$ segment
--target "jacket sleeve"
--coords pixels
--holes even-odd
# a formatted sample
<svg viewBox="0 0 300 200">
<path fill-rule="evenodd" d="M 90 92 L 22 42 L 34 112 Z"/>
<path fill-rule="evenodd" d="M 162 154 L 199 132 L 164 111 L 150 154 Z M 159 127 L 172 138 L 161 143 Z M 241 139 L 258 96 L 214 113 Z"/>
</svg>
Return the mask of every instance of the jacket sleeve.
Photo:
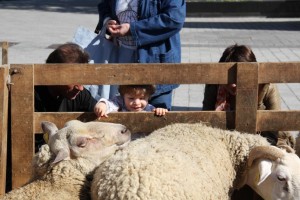
<svg viewBox="0 0 300 200">
<path fill-rule="evenodd" d="M 108 114 L 112 112 L 117 112 L 119 109 L 120 108 L 117 101 L 115 100 L 117 99 L 112 100 L 108 100 L 104 98 L 102 98 L 98 101 L 100 102 L 104 102 L 106 105 L 106 114 Z"/>
<path fill-rule="evenodd" d="M 274 84 L 270 84 L 267 91 L 266 90 L 266 94 L 263 100 L 264 103 L 266 108 L 264 109 L 269 110 L 280 110 L 281 108 L 281 101 L 279 92 L 277 86 Z"/>
<path fill-rule="evenodd" d="M 186 12 L 186 5 L 185 0 L 161 0 L 160 10 L 157 11 L 158 14 L 153 16 L 130 23 L 130 28 L 131 34 L 135 41 L 137 46 L 142 46 L 162 41 L 174 35 L 180 31 L 183 26 L 185 20 Z"/>
<path fill-rule="evenodd" d="M 95 33 L 99 33 L 99 30 L 100 32 L 102 28 L 106 21 L 110 18 L 112 18 L 111 8 L 110 1 L 111 0 L 100 0 L 102 1 L 98 4 L 97 9 L 98 7 L 99 20 L 95 30 Z"/>
<path fill-rule="evenodd" d="M 77 105 L 69 111 L 80 111 L 89 112 L 93 112 L 95 104 L 98 102 L 93 98 L 88 90 L 84 88 L 84 90 L 80 92 L 78 96 L 77 96 L 75 100 Z"/>
<path fill-rule="evenodd" d="M 207 110 L 215 110 L 215 107 L 217 96 L 218 85 L 211 84 L 207 84 L 206 86 L 205 84 L 204 98 L 203 102 L 203 106 L 202 110 L 204 111 Z"/>
</svg>

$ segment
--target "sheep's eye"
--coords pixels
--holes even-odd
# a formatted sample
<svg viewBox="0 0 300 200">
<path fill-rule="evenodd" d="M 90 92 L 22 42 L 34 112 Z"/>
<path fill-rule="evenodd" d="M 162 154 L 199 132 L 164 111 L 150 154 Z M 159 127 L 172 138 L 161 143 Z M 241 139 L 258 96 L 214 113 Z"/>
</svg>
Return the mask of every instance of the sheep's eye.
<svg viewBox="0 0 300 200">
<path fill-rule="evenodd" d="M 87 144 L 88 139 L 84 137 L 81 137 L 77 138 L 77 139 L 76 143 L 77 147 L 82 148 L 84 148 Z"/>
<path fill-rule="evenodd" d="M 286 181 L 286 178 L 284 176 L 280 175 L 278 175 L 277 178 L 279 181 Z"/>
</svg>

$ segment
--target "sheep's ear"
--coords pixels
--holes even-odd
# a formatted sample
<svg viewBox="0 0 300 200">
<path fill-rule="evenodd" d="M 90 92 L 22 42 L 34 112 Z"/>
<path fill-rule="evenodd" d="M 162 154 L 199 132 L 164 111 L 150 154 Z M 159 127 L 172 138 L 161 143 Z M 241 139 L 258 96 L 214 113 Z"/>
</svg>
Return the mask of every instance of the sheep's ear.
<svg viewBox="0 0 300 200">
<path fill-rule="evenodd" d="M 56 125 L 54 123 L 46 121 L 43 121 L 41 124 L 42 129 L 45 134 L 48 134 L 49 139 L 50 138 L 55 134 L 57 133 L 58 129 Z"/>
<path fill-rule="evenodd" d="M 257 185 L 259 185 L 271 174 L 272 162 L 269 160 L 264 160 L 266 159 L 259 161 L 258 166 L 258 172 L 259 172 L 258 176 Z"/>
<path fill-rule="evenodd" d="M 69 150 L 65 149 L 60 149 L 57 155 L 56 154 L 55 160 L 51 163 L 54 164 L 55 164 L 63 160 L 71 159 L 70 158 L 70 154 Z"/>
</svg>

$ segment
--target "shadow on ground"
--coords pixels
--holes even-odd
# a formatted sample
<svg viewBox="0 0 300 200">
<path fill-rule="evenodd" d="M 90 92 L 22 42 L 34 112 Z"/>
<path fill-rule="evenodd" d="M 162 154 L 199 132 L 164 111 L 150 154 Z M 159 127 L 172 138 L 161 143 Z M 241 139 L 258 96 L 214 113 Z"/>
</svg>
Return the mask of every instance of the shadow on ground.
<svg viewBox="0 0 300 200">
<path fill-rule="evenodd" d="M 292 21 L 274 22 L 270 21 L 266 22 L 185 22 L 184 27 L 187 28 L 202 28 L 221 29 L 235 29 L 256 30 L 272 30 L 293 31 L 299 31 L 300 29 L 300 20 L 298 21 Z"/>
<path fill-rule="evenodd" d="M 27 0 L 23 1 L 19 0 L 20 1 L 12 0 L 0 0 L 0 5 L 1 9 L 8 9 L 29 10 L 36 10 L 54 12 L 67 12 L 74 13 L 93 14 L 98 13 L 97 8 L 98 0 Z"/>
<path fill-rule="evenodd" d="M 0 5 L 1 9 L 8 9 L 31 10 L 36 10 L 52 12 L 59 12 L 66 13 L 68 12 L 73 13 L 94 14 L 98 13 L 97 9 L 97 5 L 101 0 L 23 0 L 25 1 L 17 0 L 0 0 Z M 253 29 L 260 30 L 272 30 L 295 31 L 300 31 L 300 20 L 297 21 L 271 22 L 270 21 L 266 22 L 212 22 L 186 22 L 184 26 L 186 28 L 203 28 L 226 29 L 244 29 L 249 30 Z"/>
</svg>

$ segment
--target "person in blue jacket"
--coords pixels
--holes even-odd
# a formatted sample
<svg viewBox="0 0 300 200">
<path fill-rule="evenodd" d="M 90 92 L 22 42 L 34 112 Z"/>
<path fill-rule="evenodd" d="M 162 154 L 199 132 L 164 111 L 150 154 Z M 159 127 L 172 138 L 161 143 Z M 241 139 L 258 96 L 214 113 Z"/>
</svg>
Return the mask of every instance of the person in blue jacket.
<svg viewBox="0 0 300 200">
<path fill-rule="evenodd" d="M 99 22 L 95 31 L 96 33 L 105 28 L 108 35 L 119 45 L 128 48 L 129 51 L 132 51 L 133 58 L 132 63 L 181 63 L 181 45 L 179 33 L 184 24 L 186 13 L 186 4 L 185 0 L 103 0 L 98 4 L 99 18 Z M 172 94 L 172 90 L 178 87 L 178 84 L 171 84 L 169 85 L 156 85 L 156 91 L 151 98 L 150 103 L 156 107 L 171 109 Z"/>
</svg>

